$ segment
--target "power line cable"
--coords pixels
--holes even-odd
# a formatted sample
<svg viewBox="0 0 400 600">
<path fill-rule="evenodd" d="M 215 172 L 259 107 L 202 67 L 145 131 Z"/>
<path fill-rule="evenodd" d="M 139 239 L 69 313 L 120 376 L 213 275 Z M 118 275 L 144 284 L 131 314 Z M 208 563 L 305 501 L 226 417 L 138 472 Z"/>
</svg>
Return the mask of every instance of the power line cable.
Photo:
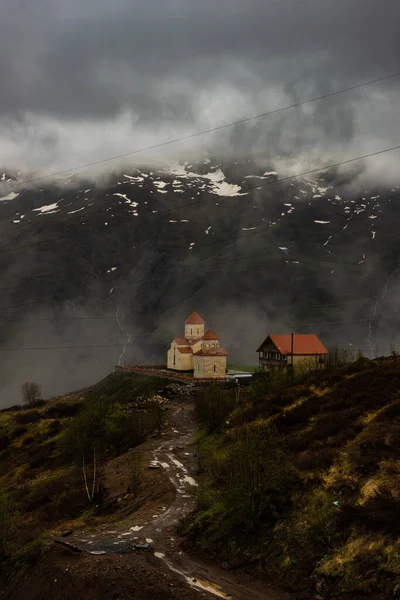
<svg viewBox="0 0 400 600">
<path fill-rule="evenodd" d="M 324 255 L 310 258 L 302 256 L 301 261 L 295 261 L 301 265 L 305 265 L 309 266 L 316 262 L 323 268 L 331 269 L 337 267 L 336 263 L 329 265 L 322 265 L 321 261 L 326 261 L 330 259 L 329 253 Z M 49 302 L 49 298 L 45 298 L 37 300 L 31 301 L 24 303 L 0 307 L 0 311 L 15 309 Z M 154 280 L 154 274 L 137 280 L 131 283 L 127 282 L 122 284 L 114 283 L 117 286 L 124 287 L 139 284 L 148 281 Z M 211 266 L 196 267 L 195 274 L 205 270 L 208 273 L 221 273 L 221 267 L 215 268 Z M 173 274 L 173 281 L 177 281 L 179 277 L 182 277 L 186 272 L 193 273 L 194 269 L 191 265 L 187 267 L 182 267 L 182 271 Z M 269 262 L 273 262 L 285 260 L 288 264 L 294 264 L 294 261 L 287 261 L 285 256 L 276 255 L 273 251 L 274 256 L 269 259 Z M 345 265 L 350 268 L 358 269 L 358 264 L 341 260 L 339 267 Z M 237 263 L 243 260 L 249 260 L 249 257 L 245 257 L 223 260 L 224 264 L 231 262 Z M 87 290 L 88 294 L 98 291 L 102 291 L 103 287 L 92 288 Z M 268 252 L 264 251 L 256 255 L 255 253 L 251 256 L 259 256 L 268 257 Z M 68 300 L 70 295 L 57 298 L 59 300 Z"/>
<path fill-rule="evenodd" d="M 395 151 L 400 149 L 400 145 L 391 147 L 364 155 L 329 164 L 310 170 L 305 171 L 289 176 L 272 180 L 262 184 L 261 183 L 241 189 L 240 196 L 250 191 L 263 188 L 270 185 L 274 185 L 311 174 L 363 160 Z M 69 236 L 58 237 L 39 241 L 0 251 L 0 254 L 4 254 L 16 250 L 21 250 L 33 246 L 49 242 L 58 241 L 62 239 L 68 239 Z M 163 210 L 164 211 L 157 211 L 158 215 L 176 210 L 179 210 L 199 203 L 199 199 L 195 201 Z M 242 235 L 236 237 L 236 239 L 243 237 L 250 237 L 253 235 L 257 235 L 262 232 L 254 232 L 250 233 L 246 236 Z M 223 198 L 233 196 L 233 195 L 238 196 L 237 192 L 231 192 L 233 193 L 223 195 Z M 200 246 L 196 248 L 202 248 L 208 246 L 208 244 Z"/>
<path fill-rule="evenodd" d="M 9 187 L 14 187 L 66 174 L 112 161 L 177 143 L 191 139 L 227 128 L 276 114 L 314 102 L 345 93 L 400 76 L 400 71 L 387 75 L 321 95 L 268 111 L 227 123 L 196 132 L 183 136 L 117 155 L 82 165 L 69 169 L 62 170 L 46 175 L 29 179 L 21 183 L 10 184 Z"/>
<path fill-rule="evenodd" d="M 123 345 L 127 347 L 136 345 L 134 343 L 121 341 L 105 344 L 72 345 L 64 346 L 21 347 L 11 348 L 2 348 L 0 345 L 0 351 L 18 351 L 61 350 L 82 349 L 105 348 L 119 347 Z M 350 324 L 366 323 L 370 322 L 370 319 L 357 319 L 355 320 L 349 320 L 324 322 L 309 324 L 299 324 L 296 328 L 292 325 L 288 325 L 288 329 L 295 328 L 295 329 L 309 327 L 317 328 L 321 325 L 324 326 L 331 325 L 336 327 L 339 325 L 347 326 Z M 130 339 L 135 339 L 150 338 L 154 337 L 159 338 L 159 334 L 155 333 L 150 334 L 143 334 L 136 336 L 131 336 Z M 398 322 L 399 319 L 393 318 L 385 318 L 385 321 L 389 322 Z M 246 336 L 246 340 L 259 339 L 261 336 Z"/>
</svg>

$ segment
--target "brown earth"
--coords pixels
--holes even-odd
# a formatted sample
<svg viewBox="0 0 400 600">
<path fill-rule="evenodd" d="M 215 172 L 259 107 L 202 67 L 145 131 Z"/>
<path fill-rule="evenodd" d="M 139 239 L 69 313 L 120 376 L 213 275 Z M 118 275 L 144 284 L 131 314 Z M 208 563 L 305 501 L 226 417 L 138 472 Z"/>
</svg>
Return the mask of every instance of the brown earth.
<svg viewBox="0 0 400 600">
<path fill-rule="evenodd" d="M 66 538 L 54 538 L 77 547 L 81 552 L 75 553 L 48 540 L 46 549 L 36 565 L 6 597 L 10 600 L 61 600 L 65 598 L 94 599 L 183 599 L 220 597 L 238 600 L 284 600 L 289 596 L 272 589 L 257 570 L 229 572 L 214 563 L 208 563 L 183 549 L 176 529 L 180 519 L 190 514 L 195 505 L 196 477 L 196 449 L 193 439 L 195 428 L 192 418 L 191 405 L 170 404 L 161 436 L 150 440 L 134 451 L 109 461 L 105 470 L 106 504 L 110 513 L 101 515 L 89 521 L 70 523 L 74 533 Z M 137 496 L 129 492 L 131 454 L 141 455 L 142 466 L 141 489 Z"/>
</svg>

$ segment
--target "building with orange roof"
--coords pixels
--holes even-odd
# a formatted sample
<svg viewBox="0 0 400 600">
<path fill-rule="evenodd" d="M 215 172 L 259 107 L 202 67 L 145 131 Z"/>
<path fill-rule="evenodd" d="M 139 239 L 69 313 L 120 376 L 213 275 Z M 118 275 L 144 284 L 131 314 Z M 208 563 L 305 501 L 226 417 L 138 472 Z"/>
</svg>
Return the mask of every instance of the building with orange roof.
<svg viewBox="0 0 400 600">
<path fill-rule="evenodd" d="M 195 310 L 184 322 L 184 328 L 185 336 L 174 338 L 167 353 L 167 368 L 174 371 L 189 372 L 193 372 L 194 378 L 221 378 L 226 376 L 227 353 L 225 349 L 220 346 L 220 341 L 216 333 L 210 329 L 205 332 L 205 322 Z"/>
<path fill-rule="evenodd" d="M 315 334 L 269 334 L 262 343 L 257 350 L 259 354 L 259 365 L 261 369 L 266 370 L 296 368 L 304 368 L 309 369 L 322 368 L 326 363 L 328 355 L 328 351 Z"/>
</svg>

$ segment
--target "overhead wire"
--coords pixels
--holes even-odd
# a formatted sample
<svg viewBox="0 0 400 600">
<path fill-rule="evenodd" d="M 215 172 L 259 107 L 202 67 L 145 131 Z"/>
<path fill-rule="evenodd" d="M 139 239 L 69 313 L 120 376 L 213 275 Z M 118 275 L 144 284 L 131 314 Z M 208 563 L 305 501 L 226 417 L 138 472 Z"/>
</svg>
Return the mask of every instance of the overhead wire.
<svg viewBox="0 0 400 600">
<path fill-rule="evenodd" d="M 104 344 L 90 344 L 76 345 L 54 346 L 32 346 L 9 347 L 5 348 L 0 346 L 0 351 L 20 351 L 59 350 L 105 348 L 120 347 L 123 343 L 125 346 L 125 342 L 121 341 L 115 341 L 115 342 Z M 348 320 L 316 323 L 310 324 L 301 324 L 299 328 L 312 327 L 320 332 L 319 326 L 324 326 L 331 325 L 337 327 L 342 325 L 347 326 L 354 323 L 366 323 L 370 321 L 370 319 L 356 319 L 352 320 Z M 135 336 L 131 336 L 131 339 L 155 338 L 159 338 L 159 334 L 153 333 L 149 334 L 142 334 Z M 259 339 L 261 336 L 246 336 L 246 340 Z M 134 346 L 135 344 L 127 341 L 126 346 Z M 384 319 L 390 321 L 399 321 L 395 318 Z M 292 326 L 288 323 L 289 330 Z"/>
<path fill-rule="evenodd" d="M 400 145 L 399 145 L 373 152 L 334 163 L 329 164 L 310 170 L 301 172 L 294 175 L 276 179 L 262 184 L 259 183 L 253 186 L 242 188 L 242 192 L 246 193 L 251 190 L 260 189 L 270 185 L 275 185 L 279 183 L 291 180 L 313 173 L 315 173 L 337 167 L 374 157 L 380 155 L 398 150 L 400 149 Z M 58 236 L 58 237 L 27 244 L 4 250 L 0 250 L 0 254 L 11 252 L 11 251 L 24 249 L 33 246 L 49 242 L 58 241 L 61 239 L 68 238 L 68 236 Z M 177 206 L 161 211 L 156 211 L 160 214 L 183 208 L 197 204 L 199 200 L 178 206 Z M 261 232 L 253 233 L 247 236 L 241 235 L 236 237 L 236 239 L 243 237 L 250 237 L 253 235 L 259 234 Z M 222 197 L 227 197 L 238 194 L 236 193 L 226 194 Z M 205 247 L 208 245 L 203 245 L 200 247 Z"/>
<path fill-rule="evenodd" d="M 65 170 L 28 180 L 23 182 L 24 185 L 36 181 L 60 175 L 113 160 L 171 144 L 242 123 L 277 113 L 309 103 L 356 89 L 368 85 L 396 77 L 400 72 L 398 72 L 333 92 L 263 113 L 195 133 L 158 144 L 135 150 L 134 151 L 105 159 L 71 169 Z M 257 190 L 269 185 L 276 184 L 326 170 L 355 162 L 400 149 L 400 145 L 374 152 L 305 171 L 291 176 L 275 179 L 262 184 L 258 182 L 255 186 L 241 187 L 240 196 L 252 190 Z M 62 238 L 58 237 L 45 240 L 41 240 L 32 243 L 1 251 L 0 253 L 4 253 L 22 249 L 49 242 L 56 241 Z M 179 210 L 198 203 L 200 199 L 197 199 L 193 202 L 157 211 L 157 214 L 163 214 L 175 210 Z M 32 301 L 32 302 L 1 308 L 2 310 L 35 304 L 41 301 Z M 251 234 L 237 236 L 236 240 L 241 237 L 249 237 L 253 235 L 258 235 L 264 231 L 260 230 Z M 234 195 L 238 195 L 236 191 L 230 194 L 228 193 L 223 196 L 228 197 Z M 7 186 L 14 187 L 21 184 L 20 182 Z M 7 289 L 14 289 L 20 286 L 15 286 Z M 200 245 L 199 250 L 207 245 Z"/>
<path fill-rule="evenodd" d="M 68 169 L 61 170 L 45 175 L 29 179 L 23 182 L 23 185 L 54 177 L 75 172 L 84 168 L 88 168 L 137 154 L 153 150 L 215 132 L 224 129 L 269 116 L 306 105 L 307 104 L 345 93 L 400 76 L 400 71 L 393 73 L 343 88 L 304 100 L 300 101 L 248 117 L 222 124 L 196 132 L 182 136 L 116 155 L 81 165 Z M 22 183 L 15 183 L 8 187 L 16 187 Z"/>
</svg>

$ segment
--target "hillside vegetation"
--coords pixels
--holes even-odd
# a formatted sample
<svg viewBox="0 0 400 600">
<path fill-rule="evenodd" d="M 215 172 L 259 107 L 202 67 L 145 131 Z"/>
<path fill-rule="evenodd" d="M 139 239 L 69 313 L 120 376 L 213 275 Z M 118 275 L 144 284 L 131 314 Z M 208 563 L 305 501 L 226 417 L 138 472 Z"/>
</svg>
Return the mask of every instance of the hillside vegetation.
<svg viewBox="0 0 400 600">
<path fill-rule="evenodd" d="M 163 380 L 113 373 L 96 385 L 83 391 L 45 402 L 39 401 L 31 408 L 13 407 L 0 412 L 0 581 L 5 582 L 12 576 L 20 575 L 26 567 L 34 563 L 42 548 L 42 536 L 64 528 L 79 517 L 84 522 L 95 517 L 101 511 L 113 510 L 104 501 L 103 467 L 110 459 L 143 442 L 161 427 L 161 408 L 155 393 L 166 384 Z M 140 467 L 132 460 L 132 481 L 128 483 L 135 495 L 140 477 Z"/>
<path fill-rule="evenodd" d="M 315 598 L 356 599 L 367 598 L 382 599 L 398 597 L 400 590 L 400 358 L 394 357 L 372 361 L 362 359 L 343 369 L 329 369 L 291 379 L 276 377 L 257 382 L 234 409 L 226 392 L 212 388 L 203 392 L 197 402 L 197 415 L 204 428 L 198 437 L 200 470 L 206 473 L 206 481 L 200 491 L 197 516 L 185 527 L 196 548 L 223 559 L 231 568 L 259 558 L 267 574 L 305 599 Z"/>
</svg>

